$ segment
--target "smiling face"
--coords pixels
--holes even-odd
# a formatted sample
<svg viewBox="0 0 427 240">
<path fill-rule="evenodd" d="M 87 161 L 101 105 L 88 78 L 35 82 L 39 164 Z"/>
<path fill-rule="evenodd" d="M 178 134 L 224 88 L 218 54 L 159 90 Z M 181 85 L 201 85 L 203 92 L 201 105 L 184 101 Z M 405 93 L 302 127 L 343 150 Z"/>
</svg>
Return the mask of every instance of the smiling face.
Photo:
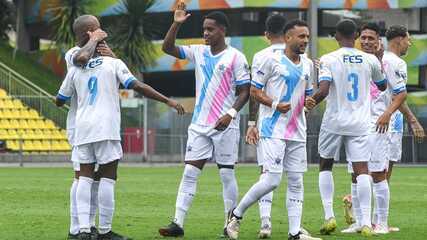
<svg viewBox="0 0 427 240">
<path fill-rule="evenodd" d="M 363 51 L 367 53 L 374 54 L 378 48 L 379 46 L 379 37 L 378 33 L 373 30 L 369 29 L 363 29 L 360 36 L 360 40 L 361 46 Z"/>
<path fill-rule="evenodd" d="M 222 26 L 216 23 L 216 21 L 212 19 L 206 18 L 203 23 L 203 37 L 205 41 L 206 45 L 210 45 L 212 46 L 216 45 L 220 42 L 225 38 L 225 28 Z"/>
<path fill-rule="evenodd" d="M 294 53 L 299 54 L 304 54 L 306 49 L 309 42 L 309 31 L 308 27 L 304 26 L 295 26 L 295 27 L 286 32 L 285 42 Z"/>
</svg>

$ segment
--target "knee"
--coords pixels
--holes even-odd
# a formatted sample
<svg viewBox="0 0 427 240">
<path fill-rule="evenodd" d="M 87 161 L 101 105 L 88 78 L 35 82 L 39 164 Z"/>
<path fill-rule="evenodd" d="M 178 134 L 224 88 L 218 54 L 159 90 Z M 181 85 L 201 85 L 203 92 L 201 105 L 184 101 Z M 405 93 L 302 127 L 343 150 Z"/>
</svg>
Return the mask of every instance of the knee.
<svg viewBox="0 0 427 240">
<path fill-rule="evenodd" d="M 219 173 L 222 183 L 224 184 L 229 183 L 235 181 L 235 173 L 234 169 L 226 168 L 221 168 L 219 169 Z"/>
<path fill-rule="evenodd" d="M 288 188 L 290 192 L 302 192 L 303 190 L 303 175 L 302 173 L 290 172 L 288 174 Z"/>
<path fill-rule="evenodd" d="M 192 165 L 188 164 L 186 164 L 184 169 L 183 178 L 188 182 L 196 182 L 199 175 L 200 175 L 201 171 L 200 169 Z"/>
<path fill-rule="evenodd" d="M 271 189 L 273 189 L 277 188 L 280 184 L 282 176 L 282 174 L 280 173 L 273 173 L 267 172 L 265 178 L 263 179 L 267 185 L 269 185 Z"/>
</svg>

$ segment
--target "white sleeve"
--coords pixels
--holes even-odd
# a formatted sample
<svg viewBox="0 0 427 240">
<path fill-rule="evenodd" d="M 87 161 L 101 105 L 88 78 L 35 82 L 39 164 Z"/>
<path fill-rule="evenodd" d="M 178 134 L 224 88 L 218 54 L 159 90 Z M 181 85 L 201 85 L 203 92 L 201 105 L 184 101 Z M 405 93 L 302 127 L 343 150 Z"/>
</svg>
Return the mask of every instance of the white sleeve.
<svg viewBox="0 0 427 240">
<path fill-rule="evenodd" d="M 236 61 L 233 67 L 234 80 L 236 85 L 238 86 L 246 84 L 250 84 L 250 70 L 245 56 L 239 52 L 236 57 Z"/>
<path fill-rule="evenodd" d="M 68 69 L 73 66 L 75 66 L 73 62 L 73 58 L 76 53 L 80 50 L 80 47 L 74 47 L 70 49 L 66 52 L 65 56 L 65 60 L 67 69 Z"/>
<path fill-rule="evenodd" d="M 57 95 L 57 98 L 65 101 L 70 99 L 75 91 L 74 81 L 73 80 L 74 72 L 71 68 L 67 73 L 62 83 Z"/>
<path fill-rule="evenodd" d="M 331 68 L 332 64 L 331 58 L 328 58 L 327 56 L 323 56 L 320 58 L 319 75 L 318 80 L 319 82 L 324 81 L 333 81 L 333 78 Z"/>
<path fill-rule="evenodd" d="M 306 96 L 310 96 L 312 95 L 314 90 L 313 91 L 314 82 L 313 77 L 314 79 L 314 67 L 313 63 L 309 58 L 308 61 L 310 69 L 309 74 L 305 80 L 306 80 L 306 84 L 305 93 Z"/>
<path fill-rule="evenodd" d="M 116 77 L 125 88 L 128 89 L 131 87 L 133 82 L 137 80 L 136 78 L 130 71 L 126 65 L 123 61 L 119 59 L 115 59 L 115 67 Z"/>
<path fill-rule="evenodd" d="M 254 58 L 253 63 L 252 72 L 252 76 L 251 85 L 259 89 L 262 89 L 265 85 L 267 81 L 271 71 L 270 72 L 271 66 L 271 62 L 267 56 L 263 57 L 259 57 Z"/>
<path fill-rule="evenodd" d="M 397 94 L 403 91 L 406 91 L 407 71 L 407 66 L 405 62 L 401 62 L 397 64 L 393 64 L 391 63 L 385 64 L 384 68 L 386 73 L 387 79 L 387 81 L 393 92 L 393 94 Z"/>
<path fill-rule="evenodd" d="M 196 61 L 195 60 L 195 52 L 199 50 L 200 46 L 201 45 L 181 45 L 183 46 L 178 46 L 179 52 L 179 58 L 182 59 L 186 59 L 192 62 Z"/>
<path fill-rule="evenodd" d="M 371 73 L 371 77 L 374 83 L 378 86 L 386 83 L 386 80 L 384 74 L 382 70 L 382 66 L 379 60 L 373 55 L 371 55 L 370 58 Z"/>
</svg>

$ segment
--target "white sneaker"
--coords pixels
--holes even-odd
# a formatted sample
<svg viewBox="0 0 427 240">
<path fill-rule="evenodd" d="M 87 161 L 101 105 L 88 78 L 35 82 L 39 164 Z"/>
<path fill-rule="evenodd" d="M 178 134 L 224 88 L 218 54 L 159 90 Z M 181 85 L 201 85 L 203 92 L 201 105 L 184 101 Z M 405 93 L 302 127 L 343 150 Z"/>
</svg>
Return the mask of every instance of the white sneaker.
<svg viewBox="0 0 427 240">
<path fill-rule="evenodd" d="M 229 238 L 234 240 L 238 239 L 238 237 L 240 229 L 240 220 L 235 217 L 232 217 L 226 227 L 227 233 Z"/>
<path fill-rule="evenodd" d="M 307 235 L 300 232 L 299 235 L 293 236 L 289 235 L 288 239 L 292 240 L 296 239 L 295 240 L 297 239 L 302 240 L 323 240 L 320 238 L 318 238 Z"/>
<path fill-rule="evenodd" d="M 397 227 L 393 227 L 389 226 L 388 228 L 389 232 L 398 232 L 401 230 Z"/>
<path fill-rule="evenodd" d="M 311 235 L 308 231 L 309 230 L 307 230 L 302 227 L 301 227 L 300 231 L 302 235 L 303 234 L 308 236 L 312 236 Z"/>
<path fill-rule="evenodd" d="M 361 231 L 361 230 L 360 226 L 356 223 L 354 223 L 347 228 L 341 231 L 341 233 L 357 233 Z"/>
<path fill-rule="evenodd" d="M 389 233 L 389 229 L 388 226 L 384 226 L 383 224 L 377 224 L 374 229 L 373 229 L 376 234 L 387 234 Z"/>
<path fill-rule="evenodd" d="M 258 237 L 260 239 L 266 239 L 271 238 L 272 228 L 271 230 L 271 225 L 266 224 L 262 226 L 259 232 Z"/>
</svg>

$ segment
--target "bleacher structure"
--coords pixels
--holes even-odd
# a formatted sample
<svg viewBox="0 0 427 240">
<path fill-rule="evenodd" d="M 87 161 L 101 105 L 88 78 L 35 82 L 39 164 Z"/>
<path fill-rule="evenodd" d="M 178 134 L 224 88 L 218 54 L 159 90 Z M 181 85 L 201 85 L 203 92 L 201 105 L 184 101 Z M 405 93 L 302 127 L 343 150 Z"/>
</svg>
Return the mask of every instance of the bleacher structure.
<svg viewBox="0 0 427 240">
<path fill-rule="evenodd" d="M 25 154 L 47 154 L 69 152 L 71 148 L 67 141 L 66 131 L 60 128 L 51 120 L 39 115 L 39 112 L 24 105 L 20 99 L 16 99 L 7 94 L 6 90 L 0 88 L 0 140 L 6 141 L 6 147 L 8 151 L 17 152 L 21 151 Z"/>
</svg>

